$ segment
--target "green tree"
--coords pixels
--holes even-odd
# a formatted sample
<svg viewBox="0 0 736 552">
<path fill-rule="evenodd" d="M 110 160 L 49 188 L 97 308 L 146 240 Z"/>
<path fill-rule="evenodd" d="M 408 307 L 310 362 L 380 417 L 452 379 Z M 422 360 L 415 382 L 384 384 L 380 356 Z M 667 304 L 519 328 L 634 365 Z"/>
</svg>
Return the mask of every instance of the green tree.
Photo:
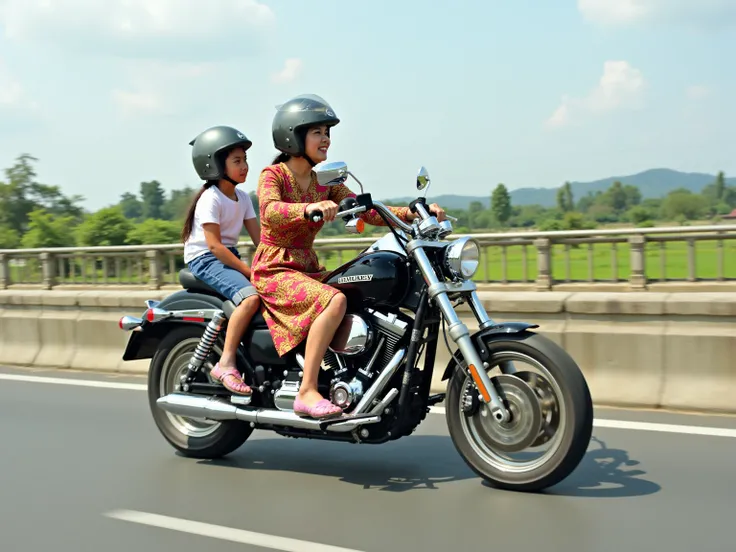
<svg viewBox="0 0 736 552">
<path fill-rule="evenodd" d="M 132 228 L 128 233 L 126 240 L 126 244 L 130 245 L 171 244 L 180 242 L 181 225 L 176 222 L 170 221 L 152 219 L 148 219 Z"/>
<path fill-rule="evenodd" d="M 160 183 L 155 180 L 147 182 L 140 183 L 140 194 L 142 202 L 142 213 L 141 215 L 143 219 L 162 219 L 163 212 L 163 207 L 165 203 L 165 195 Z"/>
<path fill-rule="evenodd" d="M 124 216 L 129 219 L 133 220 L 137 220 L 142 216 L 143 210 L 143 206 L 140 200 L 133 194 L 129 192 L 122 194 L 121 199 L 118 205 L 119 205 Z"/>
<path fill-rule="evenodd" d="M 511 200 L 509 192 L 503 183 L 499 183 L 492 193 L 491 202 L 491 210 L 494 216 L 502 225 L 507 222 L 511 214 Z"/>
<path fill-rule="evenodd" d="M 64 247 L 75 246 L 73 233 L 69 231 L 75 226 L 75 217 L 71 216 L 56 216 L 42 209 L 36 209 L 29 214 L 29 219 L 28 230 L 22 237 L 21 244 L 23 248 L 43 248 Z"/>
<path fill-rule="evenodd" d="M 569 212 L 574 210 L 574 199 L 572 190 L 570 182 L 566 182 L 563 186 L 558 189 L 557 196 L 557 205 L 559 209 L 563 212 Z"/>
<path fill-rule="evenodd" d="M 15 230 L 7 226 L 0 225 L 0 249 L 13 249 L 17 248 L 21 241 L 20 234 Z"/>
<path fill-rule="evenodd" d="M 81 246 L 109 246 L 124 245 L 126 241 L 128 234 L 132 229 L 133 225 L 130 220 L 126 219 L 119 206 L 115 206 L 102 209 L 91 215 L 79 226 L 77 231 L 78 241 Z"/>
</svg>

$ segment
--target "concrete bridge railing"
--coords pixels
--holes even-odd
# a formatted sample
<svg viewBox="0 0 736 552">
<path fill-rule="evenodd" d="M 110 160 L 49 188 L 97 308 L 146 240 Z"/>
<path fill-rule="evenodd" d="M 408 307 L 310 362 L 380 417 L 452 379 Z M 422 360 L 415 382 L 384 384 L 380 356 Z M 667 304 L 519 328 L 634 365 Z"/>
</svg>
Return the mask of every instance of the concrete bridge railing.
<svg viewBox="0 0 736 552">
<path fill-rule="evenodd" d="M 482 291 L 480 296 L 492 317 L 498 321 L 523 320 L 540 324 L 539 331 L 561 344 L 578 362 L 586 374 L 596 404 L 634 407 L 663 408 L 736 413 L 736 292 L 659 293 L 555 292 Z M 120 359 L 130 335 L 118 329 L 118 319 L 125 315 L 140 316 L 145 309 L 144 300 L 163 298 L 169 292 L 162 290 L 121 292 L 114 290 L 14 290 L 0 291 L 0 364 L 100 371 L 146 373 L 148 361 L 125 363 Z M 445 390 L 439 379 L 450 356 L 444 343 L 440 339 L 434 391 Z M 468 311 L 462 315 L 472 330 L 478 328 Z"/>
<path fill-rule="evenodd" d="M 503 289 L 553 291 L 589 289 L 597 291 L 617 291 L 736 290 L 736 225 L 714 225 L 710 226 L 608 229 L 543 232 L 510 232 L 472 235 L 482 246 L 481 265 L 475 279 L 485 289 Z M 179 244 L 70 248 L 0 250 L 0 289 L 30 288 L 56 290 L 84 287 L 94 287 L 156 290 L 178 285 L 177 273 L 183 266 L 183 246 Z M 348 260 L 374 241 L 373 237 L 316 240 L 316 245 L 322 262 L 330 269 Z M 253 243 L 243 242 L 238 245 L 246 261 L 252 259 Z"/>
</svg>

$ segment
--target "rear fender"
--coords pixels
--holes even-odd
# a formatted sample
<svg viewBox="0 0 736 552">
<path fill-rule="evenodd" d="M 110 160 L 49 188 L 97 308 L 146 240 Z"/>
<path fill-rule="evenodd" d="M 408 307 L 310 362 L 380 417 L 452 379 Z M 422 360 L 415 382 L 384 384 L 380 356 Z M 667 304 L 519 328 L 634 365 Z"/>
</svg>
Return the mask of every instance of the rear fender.
<svg viewBox="0 0 736 552">
<path fill-rule="evenodd" d="M 484 362 L 489 359 L 489 355 L 486 344 L 492 341 L 505 338 L 512 334 L 525 337 L 533 334 L 529 330 L 534 329 L 539 327 L 539 325 L 522 322 L 506 322 L 497 324 L 491 327 L 478 331 L 471 336 L 471 340 L 476 346 L 477 351 Z M 451 377 L 455 369 L 459 368 L 459 363 L 462 355 L 459 350 L 454 353 L 453 357 L 449 362 L 443 374 L 441 381 L 445 381 Z"/>
<path fill-rule="evenodd" d="M 148 359 L 152 358 L 165 335 L 182 324 L 197 325 L 205 328 L 208 323 L 207 319 L 203 322 L 188 320 L 171 319 L 155 323 L 144 322 L 142 326 L 132 333 L 122 357 L 124 361 Z M 213 296 L 182 290 L 169 295 L 158 304 L 156 308 L 166 310 L 224 309 L 222 300 Z"/>
</svg>

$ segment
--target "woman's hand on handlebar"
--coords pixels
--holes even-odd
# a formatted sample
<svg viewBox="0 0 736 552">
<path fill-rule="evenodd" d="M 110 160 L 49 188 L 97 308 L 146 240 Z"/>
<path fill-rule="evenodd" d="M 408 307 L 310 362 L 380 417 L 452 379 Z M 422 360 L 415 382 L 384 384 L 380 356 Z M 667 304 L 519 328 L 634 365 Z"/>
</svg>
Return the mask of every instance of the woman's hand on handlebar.
<svg viewBox="0 0 736 552">
<path fill-rule="evenodd" d="M 306 209 L 306 214 L 308 215 L 314 211 L 319 211 L 322 213 L 322 217 L 325 222 L 331 222 L 334 220 L 339 208 L 337 204 L 330 200 L 326 200 L 316 203 L 309 204 Z"/>
</svg>

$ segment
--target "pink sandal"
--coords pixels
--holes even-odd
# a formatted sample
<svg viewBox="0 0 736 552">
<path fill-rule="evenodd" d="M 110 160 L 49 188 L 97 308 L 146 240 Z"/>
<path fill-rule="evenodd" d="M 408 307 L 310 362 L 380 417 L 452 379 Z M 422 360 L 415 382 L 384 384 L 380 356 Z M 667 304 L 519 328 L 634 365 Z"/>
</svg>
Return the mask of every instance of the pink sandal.
<svg viewBox="0 0 736 552">
<path fill-rule="evenodd" d="M 223 369 L 218 362 L 210 373 L 212 377 L 221 382 L 225 388 L 238 395 L 250 395 L 252 392 L 251 388 L 243 382 L 240 373 L 235 368 Z M 227 378 L 232 378 L 229 384 Z"/>
<path fill-rule="evenodd" d="M 335 405 L 326 399 L 319 400 L 313 407 L 308 407 L 301 399 L 297 397 L 294 402 L 293 409 L 296 415 L 310 417 L 318 419 L 326 419 L 340 416 L 343 412 L 341 408 Z"/>
</svg>

